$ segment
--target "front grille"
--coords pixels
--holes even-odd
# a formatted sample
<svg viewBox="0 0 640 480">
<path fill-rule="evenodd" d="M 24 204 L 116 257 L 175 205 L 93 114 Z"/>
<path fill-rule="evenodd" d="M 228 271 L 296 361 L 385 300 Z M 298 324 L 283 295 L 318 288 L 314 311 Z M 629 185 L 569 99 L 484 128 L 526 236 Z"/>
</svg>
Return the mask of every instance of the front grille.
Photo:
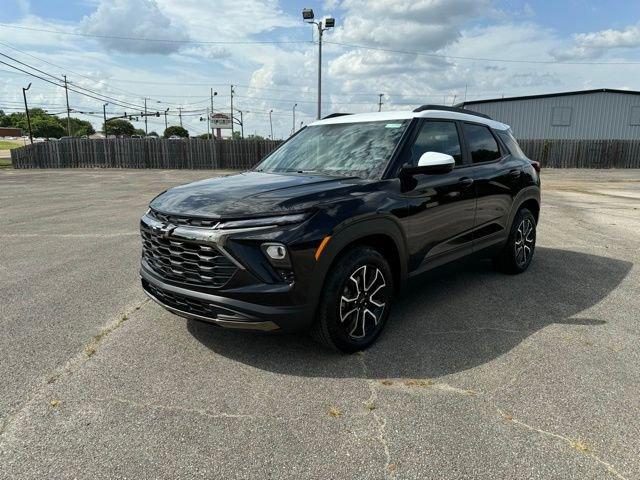
<svg viewBox="0 0 640 480">
<path fill-rule="evenodd" d="M 174 308 L 183 312 L 210 318 L 216 318 L 218 314 L 223 312 L 219 309 L 204 301 L 180 295 L 174 294 L 168 291 L 157 288 L 150 283 L 143 279 L 142 283 L 145 290 L 152 295 L 159 301 L 168 306 Z"/>
<path fill-rule="evenodd" d="M 164 236 L 149 229 L 143 227 L 141 231 L 143 250 L 142 254 L 143 258 L 153 270 L 165 278 L 181 282 L 214 287 L 218 288 L 223 286 L 228 282 L 238 269 L 236 265 L 214 245 L 207 245 Z"/>
<path fill-rule="evenodd" d="M 199 218 L 183 217 L 174 215 L 170 215 L 151 210 L 148 213 L 153 218 L 165 224 L 172 224 L 178 226 L 190 226 L 211 228 L 220 223 L 218 220 Z"/>
</svg>

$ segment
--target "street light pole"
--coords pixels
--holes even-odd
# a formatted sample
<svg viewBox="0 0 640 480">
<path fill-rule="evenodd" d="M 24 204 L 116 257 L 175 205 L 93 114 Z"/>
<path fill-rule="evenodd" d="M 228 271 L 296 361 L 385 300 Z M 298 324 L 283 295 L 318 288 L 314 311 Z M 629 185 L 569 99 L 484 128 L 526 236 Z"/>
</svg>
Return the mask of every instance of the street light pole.
<svg viewBox="0 0 640 480">
<path fill-rule="evenodd" d="M 315 24 L 318 30 L 318 60 L 317 101 L 317 119 L 321 119 L 321 80 L 322 58 L 322 40 L 324 31 L 335 26 L 335 19 L 330 17 L 327 18 L 323 21 L 314 22 L 314 13 L 312 9 L 305 8 L 302 11 L 303 20 L 308 23 Z"/>
<path fill-rule="evenodd" d="M 28 126 L 29 131 L 30 143 L 33 144 L 32 130 L 29 113 L 27 105 L 26 95 L 26 91 L 30 89 L 31 85 L 31 83 L 29 83 L 29 84 L 26 88 L 22 87 L 24 100 L 25 110 Z"/>
<path fill-rule="evenodd" d="M 169 112 L 169 107 L 164 111 L 165 123 L 165 131 L 168 127 L 167 116 L 168 110 Z"/>
<path fill-rule="evenodd" d="M 270 130 L 271 133 L 270 137 L 272 141 L 273 139 L 273 131 L 272 118 L 272 114 L 273 110 L 272 108 L 269 112 Z"/>
<path fill-rule="evenodd" d="M 379 96 L 378 107 L 378 112 L 381 112 L 381 108 L 383 104 L 382 99 L 384 94 L 380 93 L 382 94 L 377 95 Z"/>
<path fill-rule="evenodd" d="M 297 106 L 297 102 L 296 105 L 295 103 L 292 110 L 293 116 L 292 130 L 291 135 L 293 135 L 294 134 L 296 129 L 295 126 L 296 125 L 295 118 L 295 110 Z"/>
<path fill-rule="evenodd" d="M 211 114 L 212 116 L 214 111 L 213 106 L 213 97 L 216 96 L 217 96 L 217 91 L 215 92 L 214 93 L 213 88 L 211 88 L 210 95 L 211 110 Z M 210 138 L 211 140 L 213 137 L 213 124 L 211 127 L 211 131 Z"/>
<path fill-rule="evenodd" d="M 145 127 L 145 136 L 148 135 L 148 129 L 147 110 L 147 99 L 145 96 L 144 101 L 144 109 Z"/>
<path fill-rule="evenodd" d="M 104 103 L 103 106 L 103 112 L 104 128 L 104 132 L 105 138 L 108 138 L 107 122 L 106 115 L 106 107 L 108 104 L 109 103 Z"/>
</svg>

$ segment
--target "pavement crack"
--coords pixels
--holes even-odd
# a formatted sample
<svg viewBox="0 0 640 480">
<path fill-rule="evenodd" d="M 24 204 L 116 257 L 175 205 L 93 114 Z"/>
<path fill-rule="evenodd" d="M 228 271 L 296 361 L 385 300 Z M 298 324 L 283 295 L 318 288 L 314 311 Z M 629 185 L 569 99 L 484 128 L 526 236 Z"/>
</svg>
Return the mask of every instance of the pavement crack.
<svg viewBox="0 0 640 480">
<path fill-rule="evenodd" d="M 560 440 L 576 450 L 590 457 L 598 463 L 605 467 L 609 473 L 610 473 L 620 480 L 629 480 L 619 472 L 618 472 L 612 464 L 602 459 L 589 449 L 581 442 L 557 433 L 541 429 L 528 424 L 518 419 L 498 408 L 495 408 L 501 416 L 508 421 L 523 428 L 541 435 L 553 438 Z"/>
<path fill-rule="evenodd" d="M 93 398 L 92 400 L 104 402 L 114 402 L 140 409 L 149 409 L 173 412 L 187 413 L 194 414 L 208 418 L 218 419 L 222 418 L 235 419 L 250 419 L 252 420 L 256 418 L 254 415 L 246 414 L 237 414 L 222 412 L 216 413 L 212 413 L 204 409 L 183 407 L 174 405 L 169 405 L 154 403 L 139 402 L 125 398 L 119 397 L 107 397 L 105 398 Z"/>
<path fill-rule="evenodd" d="M 142 308 L 150 300 L 146 297 L 145 299 L 129 308 L 115 320 L 102 327 L 100 331 L 84 346 L 82 351 L 71 357 L 62 365 L 49 374 L 45 375 L 46 381 L 37 385 L 18 407 L 12 412 L 5 416 L 0 426 L 0 437 L 4 435 L 19 416 L 32 402 L 41 397 L 47 385 L 57 382 L 59 379 L 69 375 L 78 370 L 90 357 L 94 355 L 97 349 L 104 339 L 124 324 L 132 313 Z"/>
<path fill-rule="evenodd" d="M 378 413 L 377 404 L 378 394 L 377 389 L 378 385 L 376 380 L 371 379 L 370 371 L 366 363 L 364 352 L 358 352 L 357 354 L 369 391 L 369 396 L 365 402 L 365 407 L 368 411 L 367 415 L 371 414 L 376 424 L 377 429 L 376 436 L 383 449 L 385 457 L 385 461 L 384 478 L 395 478 L 396 466 L 392 461 L 389 442 L 386 433 L 387 420 L 382 414 Z"/>
</svg>

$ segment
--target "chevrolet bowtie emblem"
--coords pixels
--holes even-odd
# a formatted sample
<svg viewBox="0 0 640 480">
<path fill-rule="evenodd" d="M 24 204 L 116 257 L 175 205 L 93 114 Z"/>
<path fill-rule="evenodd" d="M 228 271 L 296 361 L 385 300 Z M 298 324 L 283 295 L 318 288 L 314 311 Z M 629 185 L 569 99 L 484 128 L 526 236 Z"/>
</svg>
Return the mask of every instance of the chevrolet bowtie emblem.
<svg viewBox="0 0 640 480">
<path fill-rule="evenodd" d="M 162 225 L 153 227 L 154 232 L 160 235 L 165 238 L 169 236 L 176 227 L 175 225 L 169 224 L 164 224 Z"/>
</svg>

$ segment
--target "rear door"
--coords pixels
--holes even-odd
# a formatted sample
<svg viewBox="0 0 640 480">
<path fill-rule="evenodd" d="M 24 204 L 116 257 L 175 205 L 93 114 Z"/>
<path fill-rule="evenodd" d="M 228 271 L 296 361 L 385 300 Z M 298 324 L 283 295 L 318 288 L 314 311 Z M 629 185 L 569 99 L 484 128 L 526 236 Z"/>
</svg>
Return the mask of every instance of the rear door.
<svg viewBox="0 0 640 480">
<path fill-rule="evenodd" d="M 415 137 L 403 153 L 405 162 L 416 166 L 422 153 L 431 151 L 448 154 L 454 157 L 456 165 L 452 171 L 445 174 L 415 175 L 405 180 L 410 183 L 403 193 L 408 202 L 407 232 L 410 257 L 409 270 L 419 271 L 436 263 L 441 263 L 469 254 L 472 248 L 472 235 L 475 213 L 475 198 L 473 181 L 464 169 L 465 157 L 458 122 L 449 120 L 427 120 L 418 125 Z"/>
<path fill-rule="evenodd" d="M 469 174 L 473 179 L 477 198 L 474 232 L 474 248 L 479 249 L 503 241 L 508 232 L 508 219 L 513 199 L 519 190 L 521 182 L 521 170 L 519 161 L 510 155 L 508 151 L 489 127 L 481 123 L 463 122 L 462 129 L 471 164 L 468 168 Z"/>
</svg>

